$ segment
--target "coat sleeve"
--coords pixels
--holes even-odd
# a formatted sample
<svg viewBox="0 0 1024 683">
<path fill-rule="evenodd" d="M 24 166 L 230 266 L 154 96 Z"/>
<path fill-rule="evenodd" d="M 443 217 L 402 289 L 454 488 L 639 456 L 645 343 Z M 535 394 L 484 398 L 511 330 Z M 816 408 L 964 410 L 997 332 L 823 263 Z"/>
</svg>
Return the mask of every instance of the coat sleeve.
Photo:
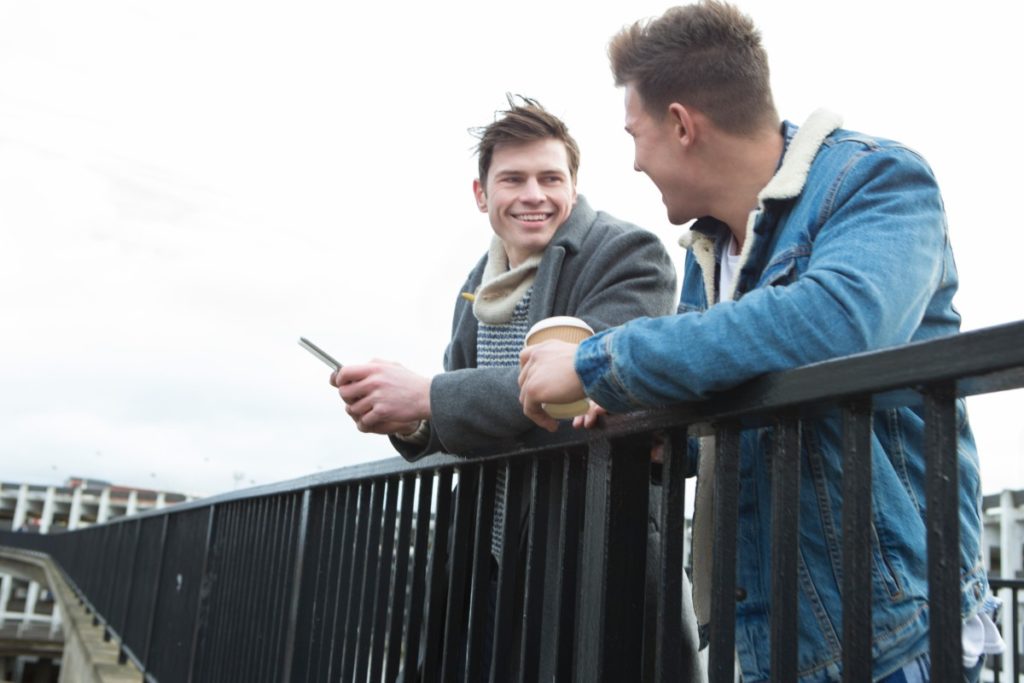
<svg viewBox="0 0 1024 683">
<path fill-rule="evenodd" d="M 705 398 L 709 392 L 724 390 L 765 373 L 788 369 L 820 361 L 905 343 L 915 338 L 932 298 L 942 289 L 955 289 L 956 274 L 949 251 L 943 207 L 933 175 L 922 159 L 906 149 L 892 149 L 861 157 L 836 183 L 829 210 L 821 212 L 822 220 L 803 270 L 791 281 L 766 282 L 734 301 L 722 302 L 703 312 L 690 312 L 654 320 L 636 321 L 585 340 L 576 354 L 576 369 L 590 397 L 610 410 L 620 412 Z"/>
<path fill-rule="evenodd" d="M 573 315 L 584 319 L 598 331 L 638 317 L 666 315 L 674 310 L 676 290 L 675 268 L 658 237 L 642 229 L 607 228 L 599 223 L 592 228 L 578 253 L 566 256 L 558 282 L 558 289 L 568 288 L 568 297 L 560 291 L 556 300 L 565 302 L 565 310 L 551 311 L 550 315 Z M 518 367 L 500 368 L 468 368 L 454 369 L 436 376 L 431 384 L 431 407 L 430 442 L 417 450 L 406 444 L 395 443 L 402 456 L 413 459 L 438 450 L 458 454 L 493 446 L 497 452 L 501 443 L 512 444 L 536 426 L 524 416 L 519 400 Z"/>
</svg>

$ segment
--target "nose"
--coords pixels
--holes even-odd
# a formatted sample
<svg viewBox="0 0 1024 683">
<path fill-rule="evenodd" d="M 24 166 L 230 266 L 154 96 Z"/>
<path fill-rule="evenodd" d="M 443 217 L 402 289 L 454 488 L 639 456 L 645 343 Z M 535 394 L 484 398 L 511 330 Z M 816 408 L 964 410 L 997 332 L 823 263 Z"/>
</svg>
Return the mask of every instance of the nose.
<svg viewBox="0 0 1024 683">
<path fill-rule="evenodd" d="M 538 179 L 534 178 L 530 178 L 522 185 L 521 200 L 525 202 L 531 202 L 536 203 L 544 201 L 545 197 Z"/>
</svg>

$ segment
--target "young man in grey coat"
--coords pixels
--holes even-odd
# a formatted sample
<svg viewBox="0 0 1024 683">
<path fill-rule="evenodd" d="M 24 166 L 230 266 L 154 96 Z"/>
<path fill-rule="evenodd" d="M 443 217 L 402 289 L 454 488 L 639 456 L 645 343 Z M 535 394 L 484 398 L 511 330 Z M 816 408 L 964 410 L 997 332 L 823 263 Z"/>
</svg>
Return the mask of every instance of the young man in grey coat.
<svg viewBox="0 0 1024 683">
<path fill-rule="evenodd" d="M 523 415 L 518 399 L 518 360 L 526 332 L 535 322 L 551 316 L 566 315 L 582 318 L 597 332 L 638 317 L 674 313 L 675 269 L 656 235 L 593 209 L 575 189 L 580 150 L 563 122 L 532 100 L 523 98 L 519 103 L 510 99 L 510 108 L 481 130 L 478 148 L 479 178 L 473 181 L 474 198 L 480 211 L 487 214 L 493 234 L 490 248 L 470 273 L 455 303 L 452 337 L 444 357 L 444 372 L 431 378 L 421 376 L 397 364 L 385 362 L 346 366 L 331 378 L 359 430 L 388 435 L 401 455 L 411 460 L 439 451 L 457 454 L 514 441 L 536 426 Z"/>
<path fill-rule="evenodd" d="M 397 450 L 410 461 L 438 451 L 464 454 L 484 448 L 494 451 L 514 451 L 516 440 L 537 427 L 523 414 L 518 398 L 519 354 L 530 326 L 546 317 L 567 315 L 584 319 L 597 333 L 638 317 L 657 317 L 675 312 L 675 269 L 661 242 L 654 234 L 595 210 L 575 191 L 580 152 L 564 123 L 531 99 L 509 100 L 510 107 L 479 132 L 479 176 L 472 184 L 478 210 L 487 214 L 493 234 L 489 250 L 472 269 L 455 302 L 452 336 L 444 357 L 444 372 L 428 379 L 399 365 L 385 362 L 346 366 L 331 378 L 360 430 L 389 435 Z M 526 492 L 499 472 L 495 496 L 495 519 L 525 515 Z M 502 540 L 494 539 L 495 559 L 501 553 Z M 690 647 L 697 646 L 693 622 Z"/>
</svg>

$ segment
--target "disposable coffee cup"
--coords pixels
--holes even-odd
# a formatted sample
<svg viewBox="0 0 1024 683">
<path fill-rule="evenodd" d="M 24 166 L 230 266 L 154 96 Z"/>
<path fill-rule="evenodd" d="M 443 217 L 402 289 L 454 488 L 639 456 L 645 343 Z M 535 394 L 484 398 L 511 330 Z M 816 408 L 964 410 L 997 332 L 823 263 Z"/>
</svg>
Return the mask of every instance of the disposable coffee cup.
<svg viewBox="0 0 1024 683">
<path fill-rule="evenodd" d="M 594 334 L 594 330 L 582 319 L 569 316 L 555 316 L 538 321 L 528 332 L 525 339 L 525 346 L 535 345 L 550 340 L 557 340 L 577 344 Z M 562 404 L 543 403 L 542 408 L 550 417 L 557 419 L 569 419 L 587 413 L 590 404 L 586 398 L 572 403 Z"/>
</svg>

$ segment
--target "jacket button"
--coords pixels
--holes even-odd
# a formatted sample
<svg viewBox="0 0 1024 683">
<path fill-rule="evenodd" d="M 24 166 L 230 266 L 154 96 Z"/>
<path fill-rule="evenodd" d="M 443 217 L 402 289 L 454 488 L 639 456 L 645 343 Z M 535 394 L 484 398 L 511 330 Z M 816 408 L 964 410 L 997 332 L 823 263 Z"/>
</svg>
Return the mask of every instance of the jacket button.
<svg viewBox="0 0 1024 683">
<path fill-rule="evenodd" d="M 738 587 L 735 592 L 736 596 L 736 602 L 740 602 L 744 601 L 747 597 L 747 593 L 745 589 L 741 587 Z"/>
</svg>

